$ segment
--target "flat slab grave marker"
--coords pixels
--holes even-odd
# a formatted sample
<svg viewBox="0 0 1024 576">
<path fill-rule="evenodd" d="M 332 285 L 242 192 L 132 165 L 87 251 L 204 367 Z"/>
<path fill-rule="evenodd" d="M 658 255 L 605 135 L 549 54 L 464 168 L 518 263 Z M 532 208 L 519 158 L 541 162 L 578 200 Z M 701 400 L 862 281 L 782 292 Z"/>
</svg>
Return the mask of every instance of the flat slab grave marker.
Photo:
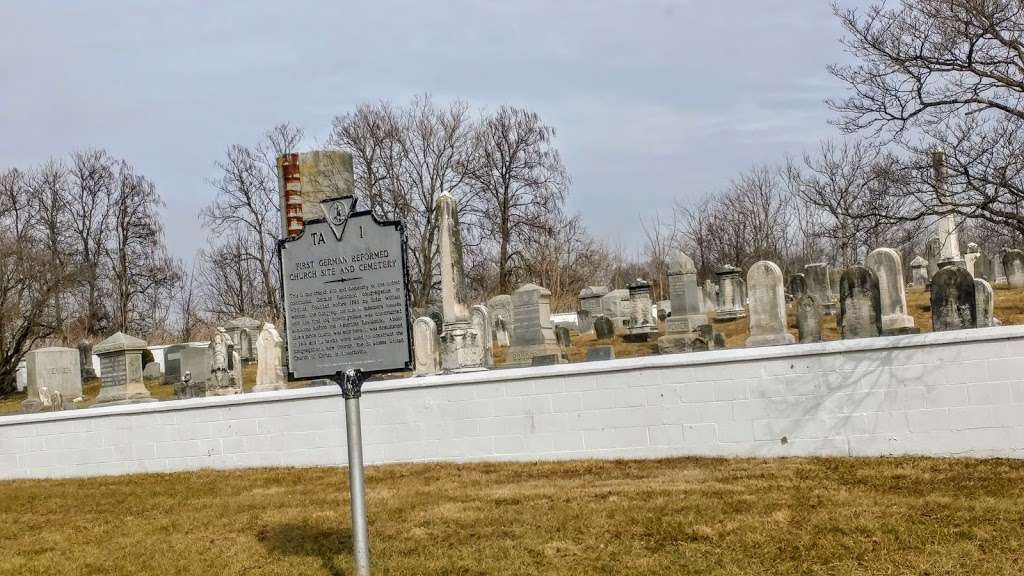
<svg viewBox="0 0 1024 576">
<path fill-rule="evenodd" d="M 370 566 L 359 403 L 363 378 L 371 374 L 409 370 L 413 367 L 413 359 L 404 229 L 400 222 L 379 221 L 368 211 L 356 212 L 356 198 L 348 196 L 321 201 L 324 219 L 306 220 L 302 232 L 279 242 L 288 352 L 288 380 L 330 378 L 341 387 L 345 403 L 355 573 L 368 576 Z"/>
</svg>

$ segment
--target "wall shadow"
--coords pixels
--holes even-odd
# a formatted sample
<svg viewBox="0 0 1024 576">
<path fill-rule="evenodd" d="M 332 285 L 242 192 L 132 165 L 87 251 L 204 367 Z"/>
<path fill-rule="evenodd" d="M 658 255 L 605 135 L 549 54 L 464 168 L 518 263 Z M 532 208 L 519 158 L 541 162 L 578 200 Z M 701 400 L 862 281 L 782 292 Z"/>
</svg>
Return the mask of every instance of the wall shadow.
<svg viewBox="0 0 1024 576">
<path fill-rule="evenodd" d="M 306 557 L 318 559 L 326 571 L 333 576 L 340 576 L 350 573 L 352 542 L 351 532 L 348 528 L 319 526 L 309 523 L 283 523 L 259 528 L 257 538 L 267 551 L 276 555 Z"/>
</svg>

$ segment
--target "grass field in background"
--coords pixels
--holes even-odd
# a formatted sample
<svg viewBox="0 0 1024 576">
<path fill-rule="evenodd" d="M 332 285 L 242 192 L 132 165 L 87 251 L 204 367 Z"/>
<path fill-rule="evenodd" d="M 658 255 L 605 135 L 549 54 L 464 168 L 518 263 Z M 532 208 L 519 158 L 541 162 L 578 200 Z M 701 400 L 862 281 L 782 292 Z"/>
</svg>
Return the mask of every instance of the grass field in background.
<svg viewBox="0 0 1024 576">
<path fill-rule="evenodd" d="M 555 575 L 628 574 L 810 574 L 1005 575 L 1024 574 L 1024 462 L 1001 459 L 697 459 L 379 466 L 366 469 L 373 573 L 393 575 L 456 574 L 551 574 Z M 350 523 L 345 470 L 332 468 L 222 471 L 67 480 L 0 481 L 0 574 L 41 575 L 351 574 Z"/>
</svg>

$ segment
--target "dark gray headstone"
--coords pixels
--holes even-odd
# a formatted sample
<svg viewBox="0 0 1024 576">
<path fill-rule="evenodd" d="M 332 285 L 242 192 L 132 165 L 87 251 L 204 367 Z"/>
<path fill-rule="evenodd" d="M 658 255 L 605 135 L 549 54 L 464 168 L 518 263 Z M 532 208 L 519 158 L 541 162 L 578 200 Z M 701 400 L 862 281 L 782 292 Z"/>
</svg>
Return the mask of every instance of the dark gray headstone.
<svg viewBox="0 0 1024 576">
<path fill-rule="evenodd" d="M 571 339 L 570 332 L 568 328 L 564 326 L 557 326 L 555 329 L 556 340 L 559 346 L 564 349 L 571 347 Z"/>
<path fill-rule="evenodd" d="M 594 331 L 598 340 L 602 340 L 613 339 L 615 332 L 614 322 L 608 316 L 600 315 L 594 319 Z"/>
<path fill-rule="evenodd" d="M 585 359 L 585 362 L 610 360 L 615 359 L 614 350 L 612 346 L 595 346 L 588 349 Z"/>
<path fill-rule="evenodd" d="M 443 315 L 441 311 L 435 309 L 430 311 L 428 315 L 435 323 L 438 334 L 439 336 L 442 332 L 443 326 Z"/>
<path fill-rule="evenodd" d="M 800 343 L 811 343 L 821 341 L 822 323 L 822 312 L 820 307 L 813 296 L 805 293 L 796 300 L 796 313 L 797 323 L 800 339 Z"/>
<path fill-rule="evenodd" d="M 712 324 L 702 324 L 697 327 L 697 334 L 707 342 L 713 341 L 714 337 L 714 332 Z"/>
<path fill-rule="evenodd" d="M 881 335 L 881 300 L 877 277 L 872 270 L 864 266 L 851 266 L 842 273 L 840 280 L 840 305 L 839 328 L 843 339 L 874 337 Z"/>
<path fill-rule="evenodd" d="M 805 275 L 801 273 L 791 275 L 789 282 L 789 291 L 793 299 L 797 300 L 802 296 L 807 293 L 807 283 Z"/>
<path fill-rule="evenodd" d="M 544 366 L 555 365 L 559 363 L 559 356 L 554 354 L 547 355 L 543 355 L 533 356 L 531 362 L 531 366 Z"/>
<path fill-rule="evenodd" d="M 956 266 L 940 269 L 931 280 L 931 308 L 933 331 L 942 331 L 972 328 L 976 326 L 976 300 L 974 279 L 967 270 Z"/>
<path fill-rule="evenodd" d="M 79 356 L 80 374 L 81 379 L 85 379 L 96 378 L 96 376 L 92 360 L 92 343 L 89 341 L 84 339 L 79 342 L 78 347 Z"/>
<path fill-rule="evenodd" d="M 726 339 L 724 334 L 720 332 L 715 332 L 713 337 L 714 345 L 716 349 L 726 349 L 727 347 Z"/>
</svg>

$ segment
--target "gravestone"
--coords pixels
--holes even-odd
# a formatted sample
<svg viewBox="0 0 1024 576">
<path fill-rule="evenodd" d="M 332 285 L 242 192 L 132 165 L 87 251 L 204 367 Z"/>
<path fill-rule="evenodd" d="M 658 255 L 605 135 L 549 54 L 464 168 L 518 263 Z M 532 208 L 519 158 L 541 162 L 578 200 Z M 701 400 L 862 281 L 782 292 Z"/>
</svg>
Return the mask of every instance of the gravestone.
<svg viewBox="0 0 1024 576">
<path fill-rule="evenodd" d="M 593 329 L 593 319 L 602 313 L 601 302 L 601 298 L 609 292 L 609 288 L 602 286 L 589 286 L 582 289 L 578 296 L 578 329 L 581 334 L 589 332 Z"/>
<path fill-rule="evenodd" d="M 824 315 L 834 315 L 836 312 L 836 307 L 834 303 L 832 277 L 830 266 L 826 263 L 814 263 L 805 266 L 804 272 L 808 294 L 812 295 Z"/>
<path fill-rule="evenodd" d="M 703 284 L 704 308 L 705 312 L 717 310 L 718 288 L 716 284 L 709 279 L 706 279 Z"/>
<path fill-rule="evenodd" d="M 964 266 L 964 261 L 960 251 L 958 232 L 954 210 L 951 205 L 945 154 L 941 148 L 934 148 L 929 152 L 933 170 L 936 195 L 940 205 L 942 205 L 941 213 L 935 222 L 935 235 L 939 241 L 940 247 L 938 259 L 929 257 L 929 261 L 936 261 L 939 269 L 951 266 Z"/>
<path fill-rule="evenodd" d="M 526 284 L 518 289 L 512 294 L 513 314 L 515 321 L 510 347 L 507 353 L 506 366 L 530 366 L 534 356 L 559 355 L 560 351 L 555 338 L 550 309 L 550 291 L 534 284 Z"/>
<path fill-rule="evenodd" d="M 263 324 L 259 321 L 252 318 L 243 316 L 234 319 L 226 323 L 224 327 L 230 339 L 235 345 L 236 350 L 239 354 L 242 361 L 247 362 L 253 361 L 257 359 L 257 352 L 254 345 L 261 332 Z"/>
<path fill-rule="evenodd" d="M 657 327 L 652 311 L 652 306 L 650 294 L 650 284 L 640 278 L 628 286 L 632 307 L 629 321 L 624 338 L 631 342 L 646 342 L 653 335 L 657 334 Z"/>
<path fill-rule="evenodd" d="M 77 346 L 79 353 L 80 376 L 82 380 L 96 378 L 96 375 L 92 360 L 93 356 L 92 348 L 92 343 L 86 339 L 82 339 Z"/>
<path fill-rule="evenodd" d="M 840 333 L 843 339 L 874 337 L 881 335 L 881 301 L 878 279 L 869 267 L 855 265 L 846 269 L 840 277 L 840 313 L 838 319 Z"/>
<path fill-rule="evenodd" d="M 978 244 L 972 242 L 968 244 L 967 249 L 963 256 L 965 267 L 972 276 L 973 277 L 979 277 L 978 271 L 976 267 L 977 262 L 982 258 Z"/>
<path fill-rule="evenodd" d="M 498 345 L 509 347 L 510 341 L 510 335 L 513 329 L 513 323 L 511 296 L 502 294 L 494 297 L 487 301 L 487 306 L 490 311 L 494 328 L 495 339 Z"/>
<path fill-rule="evenodd" d="M 614 348 L 611 346 L 604 345 L 602 346 L 594 346 L 589 348 L 585 357 L 585 362 L 612 360 L 615 360 Z"/>
<path fill-rule="evenodd" d="M 421 317 L 414 321 L 413 328 L 415 371 L 415 376 L 426 376 L 441 372 L 440 343 L 433 318 Z"/>
<path fill-rule="evenodd" d="M 568 349 L 571 345 L 571 338 L 569 329 L 564 326 L 556 326 L 555 331 L 556 341 L 561 349 Z"/>
<path fill-rule="evenodd" d="M 238 394 L 242 393 L 242 382 L 238 379 L 235 371 L 234 350 L 234 345 L 224 328 L 218 326 L 208 346 L 208 350 L 211 361 L 210 374 L 207 380 L 206 396 L 221 396 Z"/>
<path fill-rule="evenodd" d="M 143 379 L 162 379 L 163 375 L 161 365 L 157 362 L 151 362 L 146 364 L 143 370 Z"/>
<path fill-rule="evenodd" d="M 629 297 L 629 293 L 628 289 L 617 289 L 609 291 L 606 295 L 601 297 L 601 306 L 602 314 L 611 319 L 615 328 L 616 334 L 624 334 L 629 321 L 632 307 Z"/>
<path fill-rule="evenodd" d="M 493 353 L 493 337 L 492 333 L 493 327 L 489 309 L 483 305 L 473 305 L 470 311 L 470 324 L 471 332 L 474 332 L 480 341 L 481 353 L 483 356 L 482 366 L 486 368 L 491 368 L 494 366 Z"/>
<path fill-rule="evenodd" d="M 443 330 L 440 336 L 442 367 L 445 371 L 470 371 L 488 368 L 487 352 L 492 348 L 490 326 L 485 327 L 473 322 L 464 280 L 463 253 L 457 203 L 449 191 L 445 191 L 438 199 L 435 215 L 438 231 L 441 280 L 441 295 L 444 318 Z M 489 324 L 488 315 L 485 308 L 483 314 Z"/>
<path fill-rule="evenodd" d="M 973 275 L 977 278 L 985 279 L 991 283 L 993 279 L 991 264 L 992 261 L 990 257 L 979 249 L 974 262 L 974 268 Z"/>
<path fill-rule="evenodd" d="M 678 252 L 673 260 L 669 262 L 668 273 L 669 286 L 673 313 L 666 321 L 666 334 L 657 340 L 659 353 L 667 353 L 684 352 L 688 350 L 691 342 L 698 337 L 698 327 L 708 324 L 708 320 L 702 309 L 703 292 L 697 282 L 697 272 L 692 260 L 684 253 Z"/>
<path fill-rule="evenodd" d="M 746 316 L 744 288 L 741 281 L 739 269 L 728 264 L 716 273 L 718 280 L 718 297 L 716 319 L 731 319 L 742 318 Z"/>
<path fill-rule="evenodd" d="M 814 297 L 809 294 L 805 294 L 796 300 L 796 317 L 800 343 L 813 343 L 822 341 L 822 325 L 823 319 L 821 310 Z"/>
<path fill-rule="evenodd" d="M 714 337 L 713 344 L 715 349 L 727 349 L 727 344 L 726 339 L 724 334 L 720 332 L 714 332 Z"/>
<path fill-rule="evenodd" d="M 95 405 L 106 405 L 125 404 L 157 401 L 150 394 L 143 381 L 142 355 L 147 348 L 147 343 L 141 339 L 130 336 L 121 332 L 117 332 L 94 347 L 93 353 L 99 357 L 101 365 L 100 369 L 102 385 Z"/>
<path fill-rule="evenodd" d="M 531 366 L 547 366 L 559 364 L 561 360 L 560 356 L 557 354 L 546 354 L 544 355 L 536 355 L 531 358 Z"/>
<path fill-rule="evenodd" d="M 442 332 L 443 320 L 444 317 L 441 311 L 436 309 L 432 309 L 425 315 L 430 318 L 434 321 L 439 337 Z"/>
<path fill-rule="evenodd" d="M 615 334 L 615 327 L 612 319 L 604 315 L 600 315 L 594 319 L 594 328 L 596 339 L 601 340 L 608 340 L 613 338 Z"/>
<path fill-rule="evenodd" d="M 903 270 L 901 257 L 896 251 L 889 248 L 879 248 L 869 253 L 865 260 L 865 266 L 873 272 L 877 280 L 880 299 L 881 325 L 882 335 L 890 335 L 918 333 L 913 317 L 907 314 L 907 308 L 903 275 Z"/>
<path fill-rule="evenodd" d="M 257 365 L 256 385 L 252 388 L 254 392 L 281 390 L 287 389 L 284 373 L 284 341 L 272 323 L 264 323 L 255 344 Z"/>
<path fill-rule="evenodd" d="M 929 279 L 928 268 L 928 261 L 920 256 L 916 256 L 910 263 L 911 275 L 911 279 L 914 286 L 927 287 Z"/>
<path fill-rule="evenodd" d="M 997 325 L 994 315 L 994 296 L 992 287 L 986 280 L 979 278 L 975 278 L 974 282 L 975 288 L 975 315 L 976 327 L 991 327 Z"/>
<path fill-rule="evenodd" d="M 179 379 L 174 382 L 176 397 L 183 398 L 206 397 L 206 385 L 211 373 L 211 358 L 207 347 L 191 346 L 186 346 L 179 352 L 180 372 Z"/>
<path fill-rule="evenodd" d="M 746 341 L 746 346 L 752 347 L 792 344 L 794 339 L 787 329 L 785 295 L 782 270 L 771 261 L 759 261 L 751 266 L 747 274 L 747 287 L 750 291 L 749 306 L 750 335 Z"/>
<path fill-rule="evenodd" d="M 933 331 L 942 331 L 972 328 L 977 325 L 976 310 L 976 300 L 974 280 L 964 267 L 951 266 L 939 270 L 931 280 L 931 307 Z"/>
<path fill-rule="evenodd" d="M 50 347 L 30 351 L 25 355 L 26 373 L 26 399 L 21 405 L 23 412 L 32 413 L 50 407 L 52 396 L 57 395 L 68 401 L 82 396 L 81 371 L 79 364 L 79 351 L 72 348 Z"/>
<path fill-rule="evenodd" d="M 797 273 L 792 275 L 791 276 L 789 282 L 789 292 L 794 301 L 798 300 L 802 296 L 807 293 L 807 289 L 806 276 L 802 273 Z"/>
<path fill-rule="evenodd" d="M 1005 254 L 1005 248 L 992 256 L 990 260 L 991 274 L 993 282 L 993 286 L 1006 286 L 1008 283 L 1003 264 L 1003 257 Z"/>
<path fill-rule="evenodd" d="M 17 365 L 16 372 L 16 389 L 18 392 L 22 392 L 26 390 L 28 385 L 27 368 L 27 363 L 23 360 Z"/>
<path fill-rule="evenodd" d="M 1007 280 L 1008 285 L 1012 288 L 1024 288 L 1024 252 L 1017 249 L 1009 249 L 1004 254 L 1002 258 L 1003 267 Z"/>
<path fill-rule="evenodd" d="M 924 257 L 927 263 L 928 282 L 930 283 L 935 274 L 939 269 L 938 264 L 941 254 L 942 243 L 939 238 L 933 237 L 926 242 L 925 253 Z"/>
</svg>

